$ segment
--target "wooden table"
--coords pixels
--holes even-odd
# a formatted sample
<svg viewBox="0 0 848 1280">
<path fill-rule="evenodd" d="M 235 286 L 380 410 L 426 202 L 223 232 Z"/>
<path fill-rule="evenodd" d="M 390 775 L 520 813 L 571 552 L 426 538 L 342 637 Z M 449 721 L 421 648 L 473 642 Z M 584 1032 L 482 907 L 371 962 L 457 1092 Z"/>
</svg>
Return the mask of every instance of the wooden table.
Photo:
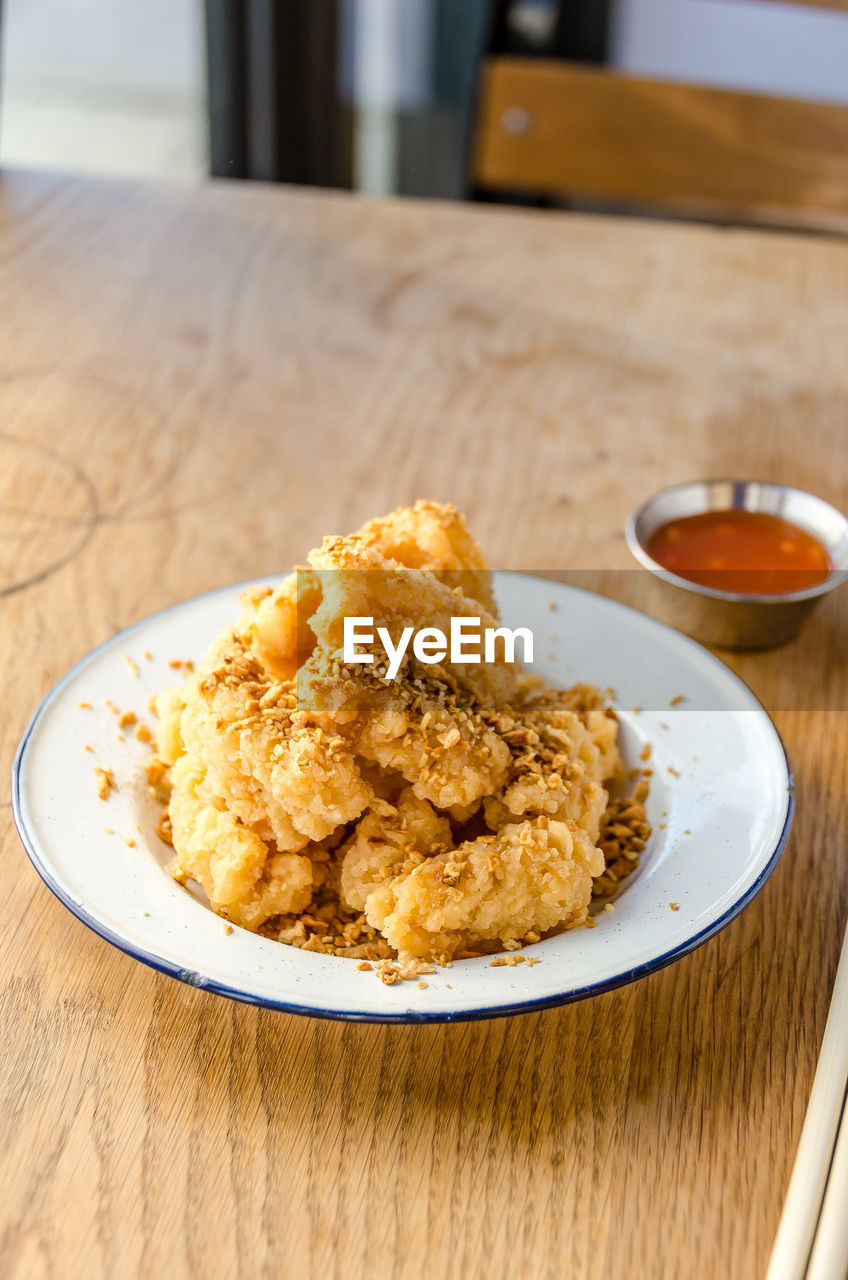
<svg viewBox="0 0 848 1280">
<path fill-rule="evenodd" d="M 837 240 L 431 204 L 383 203 L 231 184 L 192 190 L 10 174 L 0 179 L 0 448 L 4 770 L 37 699 L 87 649 L 147 613 L 219 584 L 280 572 L 320 539 L 422 494 L 458 504 L 498 568 L 626 568 L 622 526 L 634 502 L 663 483 L 723 472 L 789 480 L 848 506 L 848 244 Z M 775 713 L 797 771 L 798 813 L 789 850 L 763 893 L 735 924 L 687 959 L 633 986 L 572 1007 L 488 1023 L 425 1027 L 339 1025 L 255 1010 L 182 986 L 120 955 L 69 916 L 35 876 L 15 835 L 4 783 L 0 1272 L 6 1277 L 449 1277 L 751 1278 L 763 1275 L 808 1095 L 848 904 L 845 681 L 848 621 L 832 599 L 791 649 L 733 661 Z"/>
</svg>

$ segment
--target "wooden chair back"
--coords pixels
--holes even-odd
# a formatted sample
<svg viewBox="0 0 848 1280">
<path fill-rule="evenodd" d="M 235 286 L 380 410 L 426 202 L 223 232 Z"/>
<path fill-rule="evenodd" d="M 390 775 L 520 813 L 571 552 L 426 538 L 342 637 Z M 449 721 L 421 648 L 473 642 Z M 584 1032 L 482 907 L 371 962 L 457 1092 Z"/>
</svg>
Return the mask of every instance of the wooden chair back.
<svg viewBox="0 0 848 1280">
<path fill-rule="evenodd" d="M 474 181 L 482 188 L 606 200 L 644 206 L 696 211 L 735 220 L 784 220 L 813 223 L 848 220 L 848 107 L 643 78 L 591 65 L 535 58 L 496 56 L 484 61 L 473 160 Z M 815 7 L 848 11 L 848 0 L 799 0 Z"/>
</svg>

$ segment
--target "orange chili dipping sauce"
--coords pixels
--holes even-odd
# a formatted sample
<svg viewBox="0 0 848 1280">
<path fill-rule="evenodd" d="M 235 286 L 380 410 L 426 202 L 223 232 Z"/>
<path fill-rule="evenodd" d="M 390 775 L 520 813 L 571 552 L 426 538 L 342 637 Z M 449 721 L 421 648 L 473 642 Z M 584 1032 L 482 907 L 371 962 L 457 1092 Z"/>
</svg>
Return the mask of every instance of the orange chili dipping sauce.
<svg viewBox="0 0 848 1280">
<path fill-rule="evenodd" d="M 829 576 L 832 568 L 826 549 L 812 535 L 790 522 L 772 514 L 741 509 L 710 511 L 673 520 L 659 527 L 649 538 L 646 549 L 652 558 L 664 568 L 687 580 L 716 589 L 737 593 L 767 595 L 788 593 L 809 588 L 822 582 Z"/>
</svg>

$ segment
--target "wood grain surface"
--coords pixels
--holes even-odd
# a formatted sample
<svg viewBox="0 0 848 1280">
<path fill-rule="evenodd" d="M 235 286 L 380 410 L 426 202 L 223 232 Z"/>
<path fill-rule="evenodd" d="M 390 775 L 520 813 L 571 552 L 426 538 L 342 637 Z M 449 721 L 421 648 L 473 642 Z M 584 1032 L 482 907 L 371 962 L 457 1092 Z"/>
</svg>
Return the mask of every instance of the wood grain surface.
<svg viewBox="0 0 848 1280">
<path fill-rule="evenodd" d="M 703 207 L 720 215 L 759 221 L 790 217 L 811 224 L 831 220 L 844 230 L 848 216 L 848 106 L 652 79 L 557 60 L 503 56 L 489 59 L 484 68 L 474 174 L 481 186 L 629 201 L 658 207 Z"/>
<path fill-rule="evenodd" d="M 193 190 L 7 174 L 0 181 L 0 561 L 4 776 L 25 723 L 48 686 L 91 647 L 145 614 L 222 583 L 280 572 L 320 539 L 422 494 L 462 507 L 496 567 L 532 570 L 628 568 L 622 525 L 634 504 L 658 485 L 720 472 L 792 481 L 846 507 L 848 244 L 831 239 L 418 203 L 386 203 L 234 185 Z M 84 1277 L 559 1278 L 762 1277 L 810 1088 L 848 905 L 846 613 L 834 596 L 787 650 L 732 660 L 775 714 L 797 773 L 798 816 L 787 854 L 760 896 L 727 930 L 688 958 L 634 986 L 558 1011 L 475 1024 L 423 1027 L 350 1026 L 258 1011 L 176 983 L 119 954 L 73 919 L 39 882 L 19 845 L 3 783 L 3 893 L 0 1049 L 0 1274 L 11 1279 Z"/>
</svg>

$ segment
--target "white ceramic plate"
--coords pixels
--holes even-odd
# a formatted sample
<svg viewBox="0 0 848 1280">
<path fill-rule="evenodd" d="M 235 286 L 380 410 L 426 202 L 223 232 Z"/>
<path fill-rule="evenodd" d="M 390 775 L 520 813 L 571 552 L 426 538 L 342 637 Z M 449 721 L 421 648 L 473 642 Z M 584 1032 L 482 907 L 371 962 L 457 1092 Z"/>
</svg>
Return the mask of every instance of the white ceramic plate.
<svg viewBox="0 0 848 1280">
<path fill-rule="evenodd" d="M 768 716 L 745 686 L 707 650 L 645 615 L 590 593 L 517 574 L 497 574 L 496 586 L 506 624 L 532 627 L 536 641 L 536 669 L 556 684 L 587 681 L 614 688 L 626 761 L 635 766 L 646 741 L 652 744 L 649 815 L 654 831 L 644 858 L 611 912 L 598 915 L 596 928 L 571 931 L 524 949 L 541 963 L 492 968 L 487 958 L 460 961 L 427 977 L 423 990 L 413 980 L 388 987 L 349 959 L 307 953 L 235 928 L 226 936 L 221 919 L 167 875 L 170 850 L 156 838 L 157 808 L 148 795 L 141 770 L 149 750 L 128 731 L 121 740 L 106 699 L 146 720 L 150 695 L 181 678 L 168 661 L 200 658 L 212 638 L 237 616 L 239 587 L 226 588 L 171 608 L 114 637 L 77 664 L 48 694 L 35 714 L 18 749 L 12 776 L 13 808 L 20 835 L 37 872 L 74 915 L 119 949 L 184 982 L 239 1000 L 298 1013 L 347 1019 L 416 1022 L 489 1017 L 543 1008 L 603 992 L 648 974 L 693 950 L 730 922 L 762 887 L 786 844 L 792 814 L 792 781 L 782 743 Z M 118 787 L 104 803 L 96 794 L 94 764 L 112 768 Z"/>
</svg>

